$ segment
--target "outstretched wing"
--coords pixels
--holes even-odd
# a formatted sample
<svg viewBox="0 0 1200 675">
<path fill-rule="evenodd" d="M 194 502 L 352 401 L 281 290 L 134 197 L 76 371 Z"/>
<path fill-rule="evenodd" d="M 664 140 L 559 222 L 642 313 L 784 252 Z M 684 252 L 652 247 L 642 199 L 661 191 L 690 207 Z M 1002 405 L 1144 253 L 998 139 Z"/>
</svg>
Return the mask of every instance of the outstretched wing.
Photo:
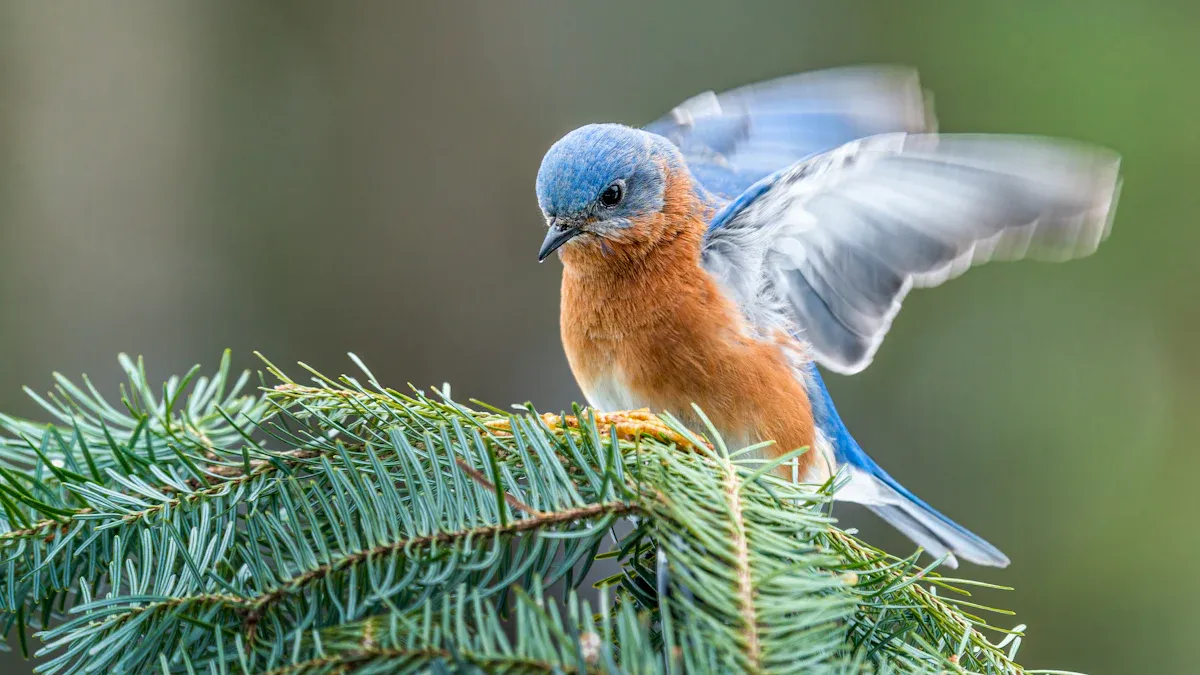
<svg viewBox="0 0 1200 675">
<path fill-rule="evenodd" d="M 935 286 L 989 260 L 1041 259 L 1064 260 L 1089 255 L 1108 234 L 1119 184 L 1117 155 L 1096 148 L 1043 138 L 899 133 L 865 138 L 800 162 L 759 181 L 715 215 L 704 244 L 703 263 L 736 297 L 752 323 L 766 329 L 788 322 L 809 342 L 814 357 L 824 366 L 841 373 L 856 373 L 870 363 L 910 287 Z"/>
<path fill-rule="evenodd" d="M 813 154 L 827 151 L 859 138 L 880 133 L 932 131 L 933 122 L 915 71 L 901 67 L 857 66 L 809 72 L 739 88 L 718 95 L 710 91 L 688 99 L 662 118 L 646 126 L 646 130 L 666 137 L 679 147 L 693 174 L 709 191 L 728 199 L 737 195 L 762 178 Z"/>
</svg>

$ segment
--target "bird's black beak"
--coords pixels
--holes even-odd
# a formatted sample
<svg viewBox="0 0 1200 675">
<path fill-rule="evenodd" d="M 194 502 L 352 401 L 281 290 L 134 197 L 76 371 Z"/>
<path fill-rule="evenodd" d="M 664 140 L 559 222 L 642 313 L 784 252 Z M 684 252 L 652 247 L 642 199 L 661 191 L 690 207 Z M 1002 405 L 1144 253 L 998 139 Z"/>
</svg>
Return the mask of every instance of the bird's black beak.
<svg viewBox="0 0 1200 675">
<path fill-rule="evenodd" d="M 565 225 L 555 220 L 551 220 L 548 232 L 540 248 L 538 255 L 538 261 L 543 262 L 549 255 L 576 236 L 583 232 L 580 228 L 569 225 Z"/>
</svg>

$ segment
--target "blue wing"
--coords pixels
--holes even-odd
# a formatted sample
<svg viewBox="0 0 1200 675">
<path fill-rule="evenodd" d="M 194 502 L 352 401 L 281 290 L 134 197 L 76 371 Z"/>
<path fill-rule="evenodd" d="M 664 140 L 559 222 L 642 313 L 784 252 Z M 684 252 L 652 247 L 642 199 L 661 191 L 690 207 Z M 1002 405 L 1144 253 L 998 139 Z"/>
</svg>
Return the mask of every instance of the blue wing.
<svg viewBox="0 0 1200 675">
<path fill-rule="evenodd" d="M 1041 259 L 1063 260 L 1090 255 L 1108 234 L 1119 185 L 1119 159 L 1114 154 L 1092 147 L 1041 138 L 894 133 L 865 138 L 802 161 L 763 178 L 717 212 L 706 234 L 702 264 L 731 291 L 751 322 L 767 330 L 786 328 L 798 330 L 818 362 L 836 372 L 855 373 L 869 365 L 910 288 L 935 286 L 989 260 Z"/>
<path fill-rule="evenodd" d="M 644 129 L 667 137 L 680 148 L 694 176 L 707 190 L 727 199 L 735 197 L 759 180 L 802 159 L 868 135 L 899 131 L 930 131 L 933 123 L 915 72 L 899 67 L 859 66 L 810 72 L 735 89 L 721 94 L 706 92 L 686 101 Z"/>
<path fill-rule="evenodd" d="M 714 215 L 705 238 L 702 263 L 738 302 L 749 322 L 767 336 L 783 329 L 805 338 L 816 361 L 837 372 L 855 373 L 868 365 L 911 287 L 934 286 L 988 260 L 1030 257 L 1061 260 L 1090 254 L 1107 235 L 1119 185 L 1117 156 L 1100 150 L 1041 139 L 930 135 L 934 122 L 914 72 L 903 69 L 860 67 L 813 72 L 718 94 L 710 92 L 690 99 L 645 129 L 666 137 L 678 146 L 695 178 L 709 191 L 729 201 Z M 808 365 L 798 372 L 808 391 L 816 424 L 850 479 L 837 497 L 862 503 L 937 556 L 948 552 L 981 564 L 1004 565 L 1009 561 L 1000 551 L 930 507 L 890 477 L 859 447 L 840 419 L 815 367 Z"/>
</svg>

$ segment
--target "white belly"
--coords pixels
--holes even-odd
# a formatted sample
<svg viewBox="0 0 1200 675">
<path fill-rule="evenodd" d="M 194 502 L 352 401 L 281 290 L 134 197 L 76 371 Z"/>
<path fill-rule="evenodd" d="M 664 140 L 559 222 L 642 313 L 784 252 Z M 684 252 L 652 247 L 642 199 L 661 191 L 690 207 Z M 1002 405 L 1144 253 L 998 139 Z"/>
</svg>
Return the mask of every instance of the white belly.
<svg viewBox="0 0 1200 675">
<path fill-rule="evenodd" d="M 641 400 L 625 387 L 618 373 L 614 370 L 595 379 L 584 387 L 584 394 L 589 404 L 597 410 L 606 412 L 636 409 L 646 407 L 653 408 L 652 402 L 645 400 Z"/>
</svg>

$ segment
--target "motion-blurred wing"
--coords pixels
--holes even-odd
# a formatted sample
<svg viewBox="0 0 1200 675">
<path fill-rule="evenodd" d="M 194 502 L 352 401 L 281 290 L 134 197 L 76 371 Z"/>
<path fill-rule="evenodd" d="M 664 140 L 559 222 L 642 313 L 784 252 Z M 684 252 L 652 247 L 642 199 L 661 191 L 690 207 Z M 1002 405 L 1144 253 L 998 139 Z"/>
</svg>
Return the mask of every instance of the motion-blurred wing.
<svg viewBox="0 0 1200 675">
<path fill-rule="evenodd" d="M 924 96 L 915 71 L 897 67 L 859 66 L 810 72 L 735 89 L 718 95 L 710 91 L 687 100 L 644 129 L 665 136 L 679 147 L 695 177 L 709 190 L 725 198 L 734 197 L 759 180 L 806 157 L 835 148 L 859 138 L 880 133 L 933 131 L 932 112 L 926 109 Z"/>
<path fill-rule="evenodd" d="M 759 182 L 716 214 L 706 235 L 703 265 L 732 291 L 752 322 L 761 327 L 789 320 L 810 344 L 814 357 L 824 366 L 841 373 L 857 373 L 869 364 L 910 287 L 935 286 L 989 260 L 1041 259 L 1064 260 L 1090 255 L 1108 234 L 1118 186 L 1118 156 L 1096 148 L 1042 138 L 962 135 L 889 134 L 860 140 L 796 164 Z"/>
</svg>

